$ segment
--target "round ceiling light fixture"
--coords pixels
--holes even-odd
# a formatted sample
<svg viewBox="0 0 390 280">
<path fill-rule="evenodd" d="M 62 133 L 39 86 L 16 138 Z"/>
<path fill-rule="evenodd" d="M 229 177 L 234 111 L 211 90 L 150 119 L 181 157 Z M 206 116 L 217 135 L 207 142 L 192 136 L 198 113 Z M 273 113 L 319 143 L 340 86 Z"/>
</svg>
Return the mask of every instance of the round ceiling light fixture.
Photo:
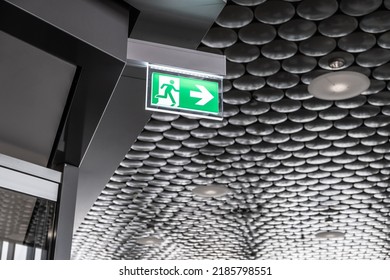
<svg viewBox="0 0 390 280">
<path fill-rule="evenodd" d="M 326 231 L 322 231 L 315 234 L 316 239 L 317 238 L 324 239 L 329 239 L 342 238 L 346 235 L 342 232 L 338 231 L 333 231 L 330 230 Z"/>
<path fill-rule="evenodd" d="M 199 186 L 192 190 L 192 192 L 196 195 L 203 197 L 220 197 L 226 194 L 229 190 L 226 186 L 222 185 L 213 184 L 211 185 L 203 186 Z"/>
<path fill-rule="evenodd" d="M 370 81 L 368 77 L 360 73 L 351 71 L 339 71 L 325 74 L 313 79 L 308 87 L 308 91 L 314 96 L 320 99 L 329 100 L 341 100 L 350 98 L 358 95 L 368 89 L 370 85 Z"/>
<path fill-rule="evenodd" d="M 136 244 L 137 243 L 141 245 L 154 246 L 160 246 L 163 241 L 163 240 L 158 238 L 149 236 L 150 237 L 143 237 L 136 240 Z"/>
</svg>

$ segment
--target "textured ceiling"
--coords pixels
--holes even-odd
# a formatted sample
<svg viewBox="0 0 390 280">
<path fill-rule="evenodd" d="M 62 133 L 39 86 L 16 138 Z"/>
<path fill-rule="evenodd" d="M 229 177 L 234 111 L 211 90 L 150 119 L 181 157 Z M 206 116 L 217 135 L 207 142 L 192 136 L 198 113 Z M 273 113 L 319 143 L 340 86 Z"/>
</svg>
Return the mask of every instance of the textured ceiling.
<svg viewBox="0 0 390 280">
<path fill-rule="evenodd" d="M 72 257 L 82 259 L 390 259 L 389 233 L 390 115 L 390 1 L 372 0 L 285 0 L 235 0 L 229 2 L 203 40 L 199 49 L 227 55 L 227 74 L 224 84 L 224 121 L 201 120 L 174 115 L 155 113 L 110 180 L 75 235 Z M 343 58 L 345 62 L 343 69 L 363 73 L 371 79 L 371 87 L 360 96 L 335 102 L 316 99 L 308 93 L 307 86 L 313 78 L 331 71 L 328 60 L 334 57 Z M 204 198 L 194 195 L 191 190 L 200 185 L 213 184 L 225 184 L 229 189 L 229 194 L 216 198 Z M 316 239 L 315 233 L 333 229 L 346 234 L 342 239 Z M 160 246 L 139 245 L 135 241 L 144 236 L 158 237 L 164 241 Z"/>
</svg>

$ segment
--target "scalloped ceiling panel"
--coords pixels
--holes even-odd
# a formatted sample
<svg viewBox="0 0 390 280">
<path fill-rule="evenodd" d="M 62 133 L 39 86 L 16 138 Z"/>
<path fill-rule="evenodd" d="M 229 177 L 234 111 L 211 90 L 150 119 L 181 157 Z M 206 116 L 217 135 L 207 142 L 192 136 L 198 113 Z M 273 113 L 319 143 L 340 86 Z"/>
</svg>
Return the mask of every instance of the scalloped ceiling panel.
<svg viewBox="0 0 390 280">
<path fill-rule="evenodd" d="M 228 3 L 198 49 L 227 55 L 227 75 L 224 82 L 224 119 L 220 121 L 203 120 L 159 113 L 154 114 L 107 184 L 76 233 L 73 246 L 73 257 L 80 259 L 376 259 L 390 259 L 389 226 L 390 194 L 390 91 L 390 13 L 388 1 L 322 0 L 283 1 L 279 0 L 235 0 Z M 329 67 L 329 60 L 340 57 L 344 62 L 343 70 L 359 72 L 369 76 L 371 86 L 359 96 L 344 100 L 333 101 L 319 100 L 309 94 L 306 88 L 315 77 L 335 70 Z M 191 190 L 212 184 L 225 185 L 229 190 L 226 195 L 213 198 L 196 196 Z M 315 234 L 328 230 L 344 233 L 340 238 L 328 239 L 317 238 Z M 137 240 L 145 237 L 154 237 L 163 240 L 159 246 L 140 245 Z"/>
</svg>

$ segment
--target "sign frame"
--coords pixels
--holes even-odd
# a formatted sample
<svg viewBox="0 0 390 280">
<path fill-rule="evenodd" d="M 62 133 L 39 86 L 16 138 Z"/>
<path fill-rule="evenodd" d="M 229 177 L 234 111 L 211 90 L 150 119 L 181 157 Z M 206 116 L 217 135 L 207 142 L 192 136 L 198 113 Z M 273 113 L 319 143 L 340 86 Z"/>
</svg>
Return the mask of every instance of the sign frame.
<svg viewBox="0 0 390 280">
<path fill-rule="evenodd" d="M 155 64 L 148 64 L 147 68 L 145 110 L 154 111 L 187 116 L 217 120 L 223 120 L 223 77 L 217 75 L 204 72 L 196 71 L 174 67 Z M 159 75 L 164 75 L 171 76 L 177 79 L 194 80 L 200 80 L 206 83 L 208 82 L 217 83 L 218 87 L 218 94 L 217 99 L 218 112 L 209 112 L 188 108 L 175 107 L 164 105 L 157 105 L 152 103 L 153 85 L 153 76 L 156 72 Z M 201 91 L 203 88 L 193 88 L 194 91 Z M 192 97 L 194 101 L 198 101 L 202 98 Z"/>
</svg>

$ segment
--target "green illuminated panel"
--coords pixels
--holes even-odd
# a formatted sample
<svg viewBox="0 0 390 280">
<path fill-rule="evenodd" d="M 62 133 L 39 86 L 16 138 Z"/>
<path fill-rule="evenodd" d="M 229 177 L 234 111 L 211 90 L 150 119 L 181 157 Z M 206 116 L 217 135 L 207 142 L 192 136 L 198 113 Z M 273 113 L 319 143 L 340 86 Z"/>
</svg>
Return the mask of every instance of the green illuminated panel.
<svg viewBox="0 0 390 280">
<path fill-rule="evenodd" d="M 150 90 L 150 99 L 151 105 L 170 110 L 180 109 L 218 115 L 220 111 L 219 85 L 218 81 L 205 80 L 158 72 L 151 73 Z"/>
</svg>

